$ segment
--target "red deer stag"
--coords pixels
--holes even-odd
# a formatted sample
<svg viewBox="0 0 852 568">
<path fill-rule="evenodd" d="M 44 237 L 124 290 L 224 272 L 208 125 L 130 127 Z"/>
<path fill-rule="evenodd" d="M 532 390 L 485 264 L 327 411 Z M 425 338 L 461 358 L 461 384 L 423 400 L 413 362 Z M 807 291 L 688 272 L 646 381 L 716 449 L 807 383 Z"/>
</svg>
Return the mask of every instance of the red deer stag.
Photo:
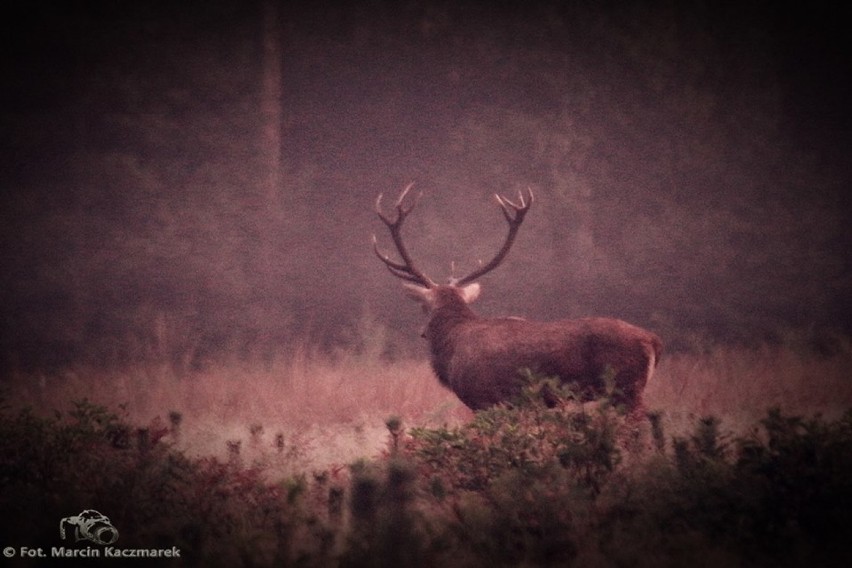
<svg viewBox="0 0 852 568">
<path fill-rule="evenodd" d="M 394 276 L 406 281 L 405 287 L 410 296 L 422 304 L 428 315 L 424 336 L 430 343 L 432 367 L 440 382 L 451 390 L 471 409 L 478 410 L 509 400 L 518 395 L 523 385 L 522 370 L 560 379 L 564 383 L 574 383 L 586 401 L 601 397 L 609 390 L 614 401 L 636 417 L 642 412 L 642 392 L 660 357 L 662 344 L 655 334 L 617 319 L 599 317 L 547 322 L 528 321 L 516 317 L 480 318 L 468 307 L 480 294 L 480 285 L 472 282 L 499 266 L 506 256 L 533 201 L 531 189 L 527 199 L 521 192 L 517 203 L 495 194 L 509 227 L 506 240 L 494 258 L 466 276 L 451 279 L 448 285 L 438 285 L 414 264 L 401 236 L 403 222 L 415 206 L 419 196 L 406 206 L 404 201 L 413 184 L 409 184 L 397 199 L 395 219 L 388 217 L 382 212 L 380 194 L 376 202 L 377 215 L 387 226 L 401 261 L 395 261 L 379 250 L 375 234 L 373 238 L 374 252 Z"/>
</svg>

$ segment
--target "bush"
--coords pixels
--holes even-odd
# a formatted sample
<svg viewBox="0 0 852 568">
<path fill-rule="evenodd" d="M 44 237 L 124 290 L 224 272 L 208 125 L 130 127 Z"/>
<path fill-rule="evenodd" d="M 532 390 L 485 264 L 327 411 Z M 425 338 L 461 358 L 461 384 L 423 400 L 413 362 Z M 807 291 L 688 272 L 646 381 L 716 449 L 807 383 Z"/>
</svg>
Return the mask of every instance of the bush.
<svg viewBox="0 0 852 568">
<path fill-rule="evenodd" d="M 4 537 L 16 546 L 74 546 L 73 542 L 59 541 L 56 528 L 60 519 L 91 508 L 107 515 L 120 534 L 119 545 L 124 548 L 180 547 L 183 556 L 205 565 L 241 565 L 249 558 L 264 565 L 292 561 L 308 541 L 315 547 L 309 554 L 323 553 L 322 526 L 305 507 L 303 478 L 269 483 L 260 469 L 237 466 L 210 458 L 190 460 L 163 440 L 168 430 L 155 423 L 147 428 L 134 428 L 108 411 L 84 400 L 66 417 L 37 418 L 30 410 L 0 417 L 0 476 L 4 490 L 0 499 Z"/>
<path fill-rule="evenodd" d="M 513 404 L 479 412 L 471 422 L 458 428 L 414 429 L 406 433 L 398 417 L 386 421 L 391 438 L 386 456 L 353 464 L 347 472 L 335 469 L 273 481 L 261 466 L 245 466 L 240 460 L 190 459 L 170 445 L 170 429 L 156 421 L 144 428 L 134 427 L 107 409 L 82 401 L 67 416 L 37 417 L 30 410 L 0 414 L 0 478 L 4 537 L 15 546 L 59 546 L 56 529 L 59 519 L 92 508 L 107 514 L 120 533 L 120 547 L 179 547 L 189 563 L 216 566 L 617 566 L 846 566 L 852 562 L 852 411 L 836 422 L 788 416 L 772 409 L 749 437 L 731 438 L 713 416 L 699 419 L 692 435 L 674 439 L 668 455 L 659 414 L 653 417 L 655 451 L 625 460 L 617 440 L 624 419 L 605 403 L 591 411 L 570 403 L 570 393 L 555 390 L 557 404 L 544 405 L 538 384 Z M 172 431 L 181 421 L 170 416 Z"/>
<path fill-rule="evenodd" d="M 574 396 L 569 387 L 562 387 L 546 379 L 539 383 L 532 382 L 511 405 L 500 405 L 476 413 L 473 421 L 459 428 L 413 429 L 405 452 L 417 461 L 423 474 L 438 491 L 481 491 L 489 488 L 506 474 L 521 474 L 532 478 L 547 477 L 555 470 L 572 478 L 572 485 L 597 492 L 620 460 L 620 451 L 615 443 L 619 420 L 609 404 L 600 405 L 593 413 L 586 412 L 581 405 L 573 404 Z M 556 403 L 544 404 L 545 399 Z"/>
<path fill-rule="evenodd" d="M 691 439 L 675 439 L 673 460 L 653 460 L 641 471 L 634 473 L 630 491 L 600 522 L 610 535 L 605 548 L 612 563 L 622 563 L 628 556 L 636 566 L 659 565 L 661 556 L 674 565 L 813 566 L 847 566 L 852 558 L 852 411 L 833 424 L 816 418 L 810 420 L 782 415 L 779 410 L 771 410 L 751 436 L 728 441 L 718 433 L 719 421 L 710 417 L 700 420 Z"/>
<path fill-rule="evenodd" d="M 581 536 L 598 496 L 615 471 L 622 455 L 615 441 L 621 419 L 608 404 L 599 405 L 593 413 L 585 411 L 569 388 L 562 387 L 555 382 L 530 376 L 529 384 L 516 401 L 476 413 L 472 422 L 457 428 L 413 429 L 402 451 L 418 473 L 421 508 L 429 512 L 447 550 L 441 565 L 465 566 L 564 565 L 573 561 L 582 547 Z"/>
</svg>

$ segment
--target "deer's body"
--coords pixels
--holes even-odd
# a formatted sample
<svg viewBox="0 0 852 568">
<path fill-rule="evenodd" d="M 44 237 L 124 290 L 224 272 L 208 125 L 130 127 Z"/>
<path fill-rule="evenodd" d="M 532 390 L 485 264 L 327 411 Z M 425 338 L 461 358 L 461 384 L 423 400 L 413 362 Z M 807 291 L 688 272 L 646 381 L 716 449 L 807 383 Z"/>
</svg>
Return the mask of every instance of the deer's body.
<svg viewBox="0 0 852 568">
<path fill-rule="evenodd" d="M 523 385 L 521 371 L 527 369 L 541 376 L 558 377 L 563 383 L 575 383 L 577 392 L 586 400 L 600 397 L 608 391 L 605 379 L 610 378 L 614 402 L 632 410 L 640 409 L 642 391 L 659 358 L 662 346 L 658 336 L 621 320 L 606 318 L 588 318 L 547 322 L 530 321 L 518 318 L 480 318 L 472 311 L 456 288 L 444 285 L 435 289 L 435 303 L 424 335 L 430 344 L 432 367 L 440 382 L 449 388 L 471 409 L 478 410 L 517 397 Z"/>
<path fill-rule="evenodd" d="M 547 322 L 528 321 L 520 318 L 479 318 L 468 305 L 478 297 L 480 285 L 470 282 L 501 264 L 532 201 L 532 193 L 527 204 L 522 195 L 518 205 L 497 196 L 511 230 L 505 243 L 494 259 L 469 275 L 446 285 L 438 285 L 414 266 L 400 236 L 401 224 L 414 205 L 406 208 L 401 204 L 410 186 L 402 194 L 397 203 L 397 219 L 393 221 L 385 217 L 377 205 L 380 216 L 388 227 L 402 259 L 401 264 L 374 250 L 393 274 L 411 283 L 405 285 L 410 295 L 422 304 L 429 317 L 424 336 L 430 343 L 432 367 L 440 382 L 449 388 L 471 409 L 477 410 L 510 400 L 521 392 L 524 370 L 548 377 L 557 377 L 564 383 L 575 383 L 577 392 L 587 401 L 602 396 L 610 389 L 615 403 L 636 414 L 642 410 L 642 392 L 661 355 L 662 343 L 655 334 L 620 320 L 609 318 L 588 318 Z"/>
</svg>

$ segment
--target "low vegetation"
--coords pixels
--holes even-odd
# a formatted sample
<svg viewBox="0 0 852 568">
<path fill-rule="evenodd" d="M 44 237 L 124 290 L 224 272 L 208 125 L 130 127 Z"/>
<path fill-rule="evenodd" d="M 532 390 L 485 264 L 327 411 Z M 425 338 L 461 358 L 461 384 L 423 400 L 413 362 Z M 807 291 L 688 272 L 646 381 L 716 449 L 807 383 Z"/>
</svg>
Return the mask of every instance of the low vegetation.
<svg viewBox="0 0 852 568">
<path fill-rule="evenodd" d="M 410 414 L 384 415 L 381 451 L 365 452 L 359 460 L 305 460 L 309 442 L 277 433 L 272 422 L 248 421 L 242 436 L 224 440 L 218 453 L 195 452 L 186 438 L 195 415 L 176 410 L 144 423 L 132 418 L 128 405 L 104 405 L 81 398 L 52 414 L 20 407 L 21 397 L 7 396 L 0 420 L 0 474 L 4 540 L 16 546 L 74 546 L 57 538 L 57 520 L 90 508 L 107 514 L 120 533 L 119 547 L 179 547 L 185 564 L 211 566 L 777 566 L 846 566 L 852 561 L 852 411 L 836 412 L 846 394 L 834 389 L 835 407 L 824 416 L 799 414 L 777 408 L 762 411 L 748 427 L 728 428 L 725 415 L 691 414 L 683 407 L 657 410 L 639 432 L 610 404 L 579 405 L 564 390 L 553 409 L 542 404 L 535 380 L 520 400 L 441 425 L 412 419 Z M 672 360 L 668 371 L 687 372 L 687 361 Z M 757 372 L 741 381 L 761 379 Z"/>
</svg>

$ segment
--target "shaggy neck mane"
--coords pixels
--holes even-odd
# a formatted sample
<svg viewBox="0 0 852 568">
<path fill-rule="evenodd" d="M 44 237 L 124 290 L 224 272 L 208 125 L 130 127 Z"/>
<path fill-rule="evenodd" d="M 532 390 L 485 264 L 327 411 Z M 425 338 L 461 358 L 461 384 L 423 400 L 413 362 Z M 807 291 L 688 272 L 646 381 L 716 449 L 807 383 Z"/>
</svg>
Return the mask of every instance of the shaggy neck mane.
<svg viewBox="0 0 852 568">
<path fill-rule="evenodd" d="M 430 343 L 431 353 L 431 361 L 433 369 L 442 384 L 449 387 L 449 370 L 446 363 L 452 360 L 455 345 L 454 330 L 458 325 L 477 319 L 478 317 L 467 304 L 459 299 L 434 310 L 428 323 L 426 336 Z"/>
</svg>

